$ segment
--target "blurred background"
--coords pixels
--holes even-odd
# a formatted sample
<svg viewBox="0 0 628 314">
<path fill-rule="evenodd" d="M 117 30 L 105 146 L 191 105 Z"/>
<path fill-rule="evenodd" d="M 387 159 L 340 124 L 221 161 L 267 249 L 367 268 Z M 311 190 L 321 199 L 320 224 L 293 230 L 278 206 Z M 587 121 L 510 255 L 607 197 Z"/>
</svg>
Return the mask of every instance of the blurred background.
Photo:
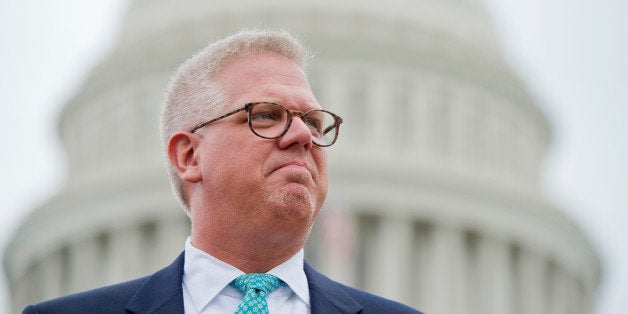
<svg viewBox="0 0 628 314">
<path fill-rule="evenodd" d="M 308 259 L 334 278 L 403 301 L 433 313 L 625 313 L 628 303 L 623 296 L 628 289 L 627 205 L 628 165 L 627 127 L 623 122 L 628 113 L 627 24 L 619 18 L 628 11 L 627 3 L 619 1 L 427 1 L 347 1 L 340 5 L 330 1 L 199 2 L 138 1 L 1 1 L 0 14 L 2 49 L 0 85 L 3 152 L 1 156 L 3 218 L 0 222 L 0 240 L 8 281 L 0 285 L 0 311 L 14 312 L 9 303 L 29 302 L 142 274 L 167 264 L 182 247 L 187 224 L 168 190 L 157 138 L 157 114 L 165 84 L 177 65 L 211 40 L 246 26 L 284 27 L 300 34 L 319 54 L 309 73 L 318 101 L 345 117 L 340 142 L 331 149 L 332 191 L 308 249 Z M 399 271 L 390 277 L 411 278 L 400 292 L 379 275 L 363 276 L 383 263 Z M 135 264 L 123 259 L 144 247 Z M 370 122 L 367 132 L 354 120 Z M 389 115 L 392 107 L 407 118 Z"/>
</svg>

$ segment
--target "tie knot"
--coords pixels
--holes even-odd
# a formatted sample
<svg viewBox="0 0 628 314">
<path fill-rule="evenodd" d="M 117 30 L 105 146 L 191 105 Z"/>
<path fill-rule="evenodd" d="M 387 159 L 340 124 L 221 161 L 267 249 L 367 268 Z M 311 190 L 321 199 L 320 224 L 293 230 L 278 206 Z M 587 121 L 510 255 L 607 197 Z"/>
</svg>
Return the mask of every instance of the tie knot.
<svg viewBox="0 0 628 314">
<path fill-rule="evenodd" d="M 260 290 L 265 292 L 267 294 L 273 291 L 279 287 L 287 284 L 275 276 L 269 274 L 253 273 L 240 276 L 233 280 L 230 284 L 232 286 L 239 290 L 245 294 L 252 289 Z"/>
</svg>

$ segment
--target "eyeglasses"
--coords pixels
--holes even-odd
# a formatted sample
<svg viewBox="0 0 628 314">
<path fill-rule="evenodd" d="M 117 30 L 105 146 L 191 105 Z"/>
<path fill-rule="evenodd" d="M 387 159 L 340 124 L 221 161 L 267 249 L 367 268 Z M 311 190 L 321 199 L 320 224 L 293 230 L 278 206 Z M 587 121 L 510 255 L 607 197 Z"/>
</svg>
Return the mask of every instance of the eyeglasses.
<svg viewBox="0 0 628 314">
<path fill-rule="evenodd" d="M 257 136 L 268 139 L 273 139 L 281 137 L 286 133 L 290 126 L 292 121 L 292 117 L 297 116 L 301 118 L 308 127 L 312 135 L 312 142 L 319 147 L 325 147 L 330 146 L 335 143 L 339 132 L 339 125 L 343 122 L 342 118 L 328 111 L 320 109 L 315 109 L 304 112 L 289 110 L 283 106 L 274 103 L 262 102 L 247 103 L 244 107 L 231 111 L 223 115 L 197 125 L 190 131 L 193 133 L 197 130 L 223 118 L 230 116 L 243 110 L 247 112 L 248 123 L 251 130 Z"/>
</svg>

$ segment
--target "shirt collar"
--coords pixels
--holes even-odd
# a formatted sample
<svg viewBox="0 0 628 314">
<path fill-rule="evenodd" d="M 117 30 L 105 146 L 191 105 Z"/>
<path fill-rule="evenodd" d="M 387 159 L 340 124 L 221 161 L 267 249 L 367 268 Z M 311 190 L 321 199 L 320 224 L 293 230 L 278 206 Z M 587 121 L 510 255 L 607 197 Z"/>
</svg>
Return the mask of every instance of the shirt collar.
<svg viewBox="0 0 628 314">
<path fill-rule="evenodd" d="M 200 310 L 213 300 L 224 289 L 229 287 L 229 283 L 239 276 L 246 274 L 235 267 L 216 258 L 192 245 L 190 237 L 187 238 L 185 246 L 185 260 L 184 265 L 183 284 L 196 308 Z M 286 261 L 267 272 L 283 280 L 298 297 L 310 307 L 310 302 L 307 278 L 303 269 L 303 261 L 304 253 L 302 249 Z"/>
<path fill-rule="evenodd" d="M 303 268 L 304 260 L 304 252 L 302 247 L 296 254 L 286 261 L 267 272 L 283 280 L 296 295 L 309 307 L 310 303 L 309 291 L 307 279 Z"/>
</svg>

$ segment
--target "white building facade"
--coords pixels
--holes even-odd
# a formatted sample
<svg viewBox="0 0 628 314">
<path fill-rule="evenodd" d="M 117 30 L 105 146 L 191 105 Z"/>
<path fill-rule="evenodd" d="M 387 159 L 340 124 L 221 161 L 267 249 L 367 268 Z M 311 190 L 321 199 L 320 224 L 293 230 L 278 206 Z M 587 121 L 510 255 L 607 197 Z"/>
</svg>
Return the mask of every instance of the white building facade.
<svg viewBox="0 0 628 314">
<path fill-rule="evenodd" d="M 344 117 L 338 142 L 329 149 L 330 194 L 306 248 L 306 258 L 330 277 L 433 313 L 592 313 L 600 271 L 599 259 L 580 229 L 558 209 L 544 200 L 540 185 L 541 166 L 550 142 L 550 125 L 527 90 L 502 59 L 490 19 L 478 0 L 301 1 L 205 1 L 135 0 L 131 6 L 116 49 L 95 70 L 61 114 L 59 130 L 67 151 L 70 172 L 65 185 L 55 197 L 35 211 L 16 233 L 5 254 L 5 268 L 12 293 L 13 310 L 18 313 L 26 304 L 148 274 L 170 263 L 183 248 L 190 223 L 170 192 L 158 132 L 159 111 L 167 82 L 179 64 L 210 41 L 246 27 L 283 28 L 301 36 L 318 54 L 307 72 L 315 94 L 322 106 Z"/>
</svg>

